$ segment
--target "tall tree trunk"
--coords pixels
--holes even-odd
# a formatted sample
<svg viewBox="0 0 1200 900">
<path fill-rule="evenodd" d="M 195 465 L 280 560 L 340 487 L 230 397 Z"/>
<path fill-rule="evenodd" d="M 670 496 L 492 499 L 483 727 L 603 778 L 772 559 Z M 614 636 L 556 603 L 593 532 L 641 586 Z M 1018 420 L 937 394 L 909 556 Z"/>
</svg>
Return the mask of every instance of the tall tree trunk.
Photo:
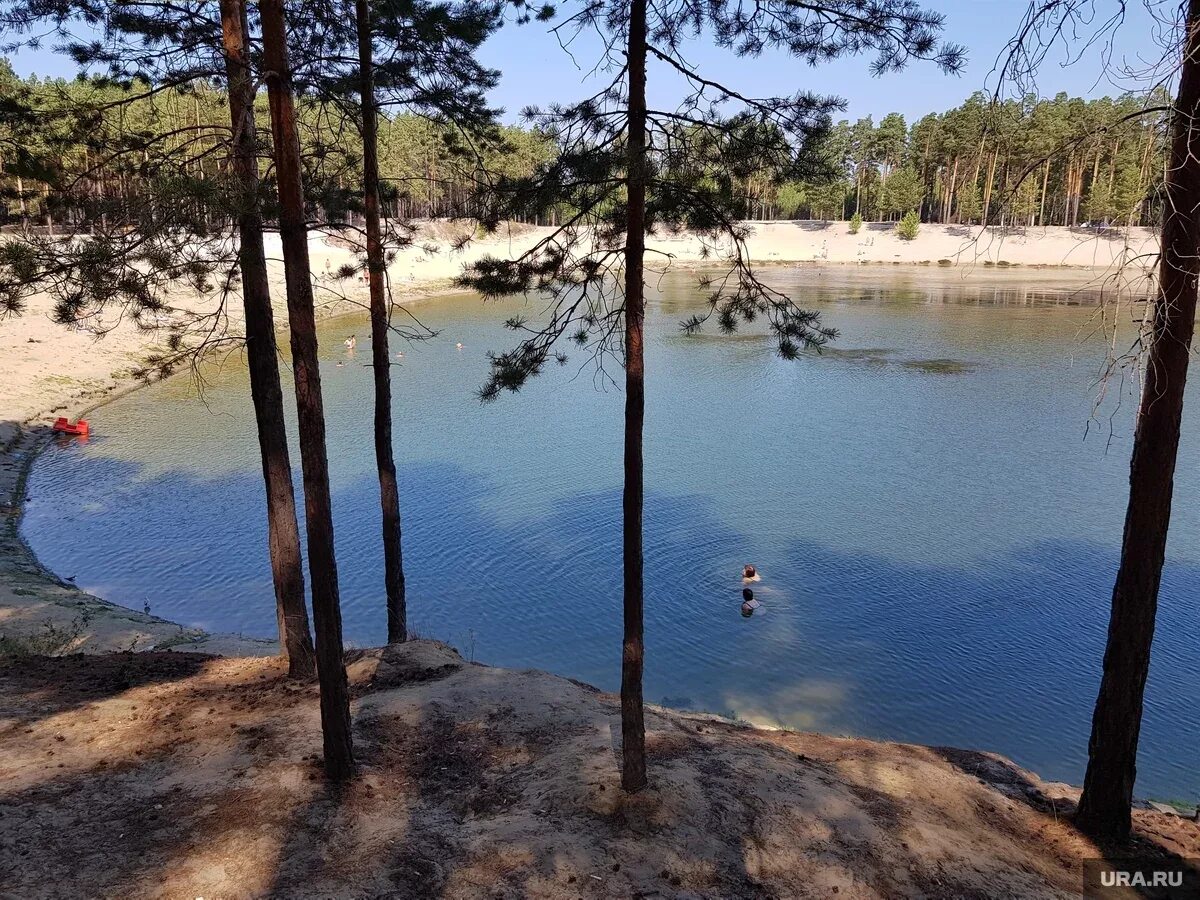
<svg viewBox="0 0 1200 900">
<path fill-rule="evenodd" d="M 1045 216 L 1045 208 L 1049 173 L 1050 169 L 1050 162 L 1048 158 L 1044 165 L 1040 204 L 1039 203 L 1038 223 L 1043 229 L 1046 225 Z"/>
<path fill-rule="evenodd" d="M 957 154 L 954 158 L 952 170 L 946 193 L 946 202 L 943 215 L 943 221 L 948 223 L 953 221 L 953 202 L 956 190 L 959 161 Z"/>
<path fill-rule="evenodd" d="M 1073 208 L 1073 192 L 1075 165 L 1075 160 L 1073 152 L 1068 160 L 1067 170 L 1064 181 L 1064 219 L 1063 224 L 1067 226 L 1073 226 L 1074 224 L 1072 212 Z"/>
<path fill-rule="evenodd" d="M 22 224 L 25 227 L 28 223 L 28 210 L 23 180 L 19 174 L 16 179 L 19 207 Z"/>
<path fill-rule="evenodd" d="M 1193 126 L 1200 114 L 1200 0 L 1189 0 L 1180 84 L 1172 118 L 1170 160 L 1166 181 L 1158 298 L 1154 311 L 1152 337 L 1135 433 L 1130 476 L 1130 490 L 1120 564 L 1115 584 L 1102 679 L 1089 742 L 1089 760 L 1077 817 L 1078 826 L 1096 838 L 1122 840 L 1129 837 L 1138 740 L 1170 514 L 1184 393 L 1197 305 L 1197 280 L 1200 273 L 1200 135 Z"/>
<path fill-rule="evenodd" d="M 1151 152 L 1154 133 L 1153 129 L 1147 129 L 1146 141 L 1139 170 L 1138 192 L 1141 196 L 1130 213 L 1128 224 L 1132 226 L 1136 220 L 1140 220 L 1145 203 L 1146 184 L 1150 176 L 1151 168 Z"/>
<path fill-rule="evenodd" d="M 635 793 L 647 784 L 643 698 L 644 639 L 643 630 L 643 499 L 644 353 L 643 342 L 644 308 L 643 268 L 645 244 L 646 163 L 646 121 L 647 0 L 631 0 L 627 61 L 629 73 L 627 223 L 625 258 L 625 346 L 626 392 L 624 441 L 623 544 L 623 612 L 624 630 L 621 693 L 622 727 L 622 788 Z"/>
<path fill-rule="evenodd" d="M 282 0 L 260 0 L 264 61 L 271 116 L 280 207 L 279 222 L 284 262 L 299 429 L 322 726 L 325 769 L 330 780 L 346 780 L 355 772 L 337 576 L 319 362 L 298 137 Z"/>
<path fill-rule="evenodd" d="M 302 560 L 279 369 L 260 208 L 254 105 L 255 90 L 249 64 L 245 0 L 220 0 L 232 137 L 232 171 L 237 183 L 236 195 L 242 203 L 237 216 L 249 374 L 267 499 L 268 539 L 276 603 L 281 651 L 289 663 L 289 674 L 297 678 L 314 674 L 314 652 L 305 600 Z"/>
<path fill-rule="evenodd" d="M 982 214 L 982 224 L 987 227 L 989 219 L 990 202 L 994 183 L 995 172 L 998 156 L 998 150 L 993 152 L 989 168 L 983 199 Z"/>
<path fill-rule="evenodd" d="M 379 208 L 378 117 L 374 85 L 372 35 L 368 0 L 356 0 L 355 7 L 359 55 L 362 126 L 365 227 L 370 300 L 371 334 L 375 399 L 374 414 L 374 437 L 381 502 L 388 637 L 389 644 L 407 640 L 405 581 L 403 568 L 398 488 L 392 441 L 390 361 L 388 334 L 389 321 L 385 286 L 386 268 Z"/>
</svg>

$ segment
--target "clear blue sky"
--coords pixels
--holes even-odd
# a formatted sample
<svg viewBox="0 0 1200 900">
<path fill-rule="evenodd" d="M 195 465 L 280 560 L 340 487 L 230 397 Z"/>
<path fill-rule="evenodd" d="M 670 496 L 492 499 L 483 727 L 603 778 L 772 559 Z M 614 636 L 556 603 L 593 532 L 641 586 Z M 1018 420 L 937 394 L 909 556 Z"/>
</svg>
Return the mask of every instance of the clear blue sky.
<svg viewBox="0 0 1200 900">
<path fill-rule="evenodd" d="M 689 52 L 688 58 L 716 80 L 726 80 L 742 90 L 758 96 L 791 93 L 801 89 L 840 96 L 848 102 L 845 117 L 853 119 L 870 114 L 877 120 L 892 110 L 903 113 L 910 122 L 929 112 L 940 112 L 957 105 L 975 90 L 995 87 L 988 77 L 999 53 L 1016 32 L 1028 0 L 925 0 L 924 5 L 946 15 L 945 36 L 968 49 L 968 65 L 960 76 L 947 76 L 930 63 L 914 63 L 904 72 L 874 79 L 869 72 L 869 58 L 847 58 L 813 68 L 779 53 L 746 60 L 698 42 Z M 594 64 L 594 48 L 580 50 L 578 68 L 546 32 L 546 26 L 533 24 L 505 29 L 484 46 L 483 60 L 504 73 L 503 83 L 493 96 L 513 116 L 524 106 L 581 98 L 600 85 L 598 77 L 586 78 L 588 69 Z M 1087 97 L 1119 93 L 1128 86 L 1103 77 L 1100 52 L 1090 52 L 1072 66 L 1063 67 L 1064 53 L 1058 48 L 1048 57 L 1038 78 L 1038 92 L 1049 97 L 1060 91 Z M 1141 69 L 1162 55 L 1154 40 L 1153 21 L 1140 0 L 1130 0 L 1127 20 L 1117 35 L 1113 62 Z M 677 95 L 678 86 L 664 71 L 652 69 L 649 76 L 650 101 L 664 104 Z M 1094 0 L 1097 10 L 1115 9 L 1116 0 Z"/>
<path fill-rule="evenodd" d="M 873 79 L 866 58 L 848 58 L 814 68 L 780 54 L 740 60 L 700 41 L 686 50 L 689 59 L 713 77 L 757 96 L 791 93 L 799 89 L 840 96 L 848 102 L 845 117 L 853 119 L 870 114 L 877 120 L 889 111 L 901 112 L 910 122 L 929 112 L 941 112 L 960 103 L 975 90 L 996 87 L 989 75 L 1001 50 L 1016 31 L 1028 0 L 926 0 L 926 5 L 946 16 L 946 37 L 968 48 L 969 62 L 961 76 L 945 76 L 929 63 L 915 63 L 902 73 Z M 512 121 L 524 106 L 579 99 L 600 86 L 599 76 L 587 77 L 595 58 L 595 44 L 579 46 L 576 63 L 561 49 L 544 24 L 506 27 L 486 44 L 481 55 L 486 63 L 503 71 L 503 81 L 492 98 L 508 111 L 505 118 Z M 1050 54 L 1038 78 L 1038 92 L 1049 97 L 1060 91 L 1087 97 L 1118 93 L 1132 85 L 1103 74 L 1099 50 L 1089 52 L 1071 66 L 1061 66 L 1065 55 L 1060 47 Z M 1131 0 L 1128 18 L 1116 37 L 1113 60 L 1140 69 L 1162 55 L 1154 38 L 1154 22 L 1139 0 Z M 46 49 L 21 53 L 11 61 L 19 74 L 67 76 L 75 73 L 70 62 Z M 651 103 L 665 106 L 678 97 L 679 83 L 665 71 L 650 70 Z M 1117 0 L 1094 0 L 1097 10 L 1112 10 Z M 1149 0 L 1169 10 L 1170 2 Z"/>
</svg>

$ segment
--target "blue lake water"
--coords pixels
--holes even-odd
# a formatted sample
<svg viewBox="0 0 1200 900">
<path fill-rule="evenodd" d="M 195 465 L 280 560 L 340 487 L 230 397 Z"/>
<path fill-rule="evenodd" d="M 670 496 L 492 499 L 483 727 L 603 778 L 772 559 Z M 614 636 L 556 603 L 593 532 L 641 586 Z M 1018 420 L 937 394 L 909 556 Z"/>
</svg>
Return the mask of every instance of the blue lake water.
<svg viewBox="0 0 1200 900">
<path fill-rule="evenodd" d="M 680 272 L 656 282 L 648 313 L 645 553 L 648 699 L 805 729 L 996 750 L 1052 778 L 1081 781 L 1124 514 L 1135 394 L 1131 381 L 1112 380 L 1095 415 L 1105 345 L 1078 276 L 847 268 L 771 270 L 768 278 L 817 309 L 843 334 L 829 352 L 783 362 L 762 331 L 685 338 L 677 323 L 702 302 L 693 277 Z M 436 341 L 396 345 L 395 425 L 412 627 L 486 663 L 546 669 L 615 689 L 619 682 L 622 391 L 579 358 L 486 407 L 472 395 L 487 374 L 486 352 L 511 346 L 501 321 L 525 305 L 459 296 L 424 302 L 417 311 L 440 334 Z M 208 368 L 203 391 L 185 377 L 154 385 L 94 412 L 91 441 L 50 447 L 33 468 L 23 532 L 45 564 L 103 597 L 192 625 L 271 637 L 274 627 L 259 466 L 244 364 L 236 355 Z M 1139 795 L 1196 800 L 1200 788 L 1200 435 L 1193 389 L 1184 431 L 1139 766 Z M 371 645 L 385 638 L 366 320 L 342 319 L 321 327 L 343 613 L 348 640 Z M 759 566 L 761 609 L 749 620 L 739 616 L 741 565 Z M 361 349 L 348 356 L 340 342 L 354 331 Z"/>
</svg>

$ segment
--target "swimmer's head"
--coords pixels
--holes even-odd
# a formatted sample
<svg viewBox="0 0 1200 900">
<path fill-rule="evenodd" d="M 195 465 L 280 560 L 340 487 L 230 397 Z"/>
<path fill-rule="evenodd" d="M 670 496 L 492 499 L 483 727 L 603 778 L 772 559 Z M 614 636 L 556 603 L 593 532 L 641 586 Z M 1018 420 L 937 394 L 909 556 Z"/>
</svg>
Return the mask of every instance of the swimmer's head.
<svg viewBox="0 0 1200 900">
<path fill-rule="evenodd" d="M 744 588 L 742 592 L 743 599 L 746 603 L 754 599 L 753 591 L 749 588 Z"/>
<path fill-rule="evenodd" d="M 743 575 L 744 578 L 749 579 L 755 578 L 757 574 L 754 566 L 748 564 L 744 566 Z"/>
</svg>

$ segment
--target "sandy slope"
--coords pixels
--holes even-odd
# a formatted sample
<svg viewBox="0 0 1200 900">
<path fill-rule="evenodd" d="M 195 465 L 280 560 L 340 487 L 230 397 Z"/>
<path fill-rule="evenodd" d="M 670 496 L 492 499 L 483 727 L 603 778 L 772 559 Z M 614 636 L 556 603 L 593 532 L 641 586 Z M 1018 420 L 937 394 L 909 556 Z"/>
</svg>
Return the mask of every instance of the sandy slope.
<svg viewBox="0 0 1200 900">
<path fill-rule="evenodd" d="M 542 672 L 519 672 L 468 664 L 443 645 L 417 641 L 401 649 L 363 653 L 349 667 L 361 778 L 341 791 L 322 781 L 316 688 L 287 682 L 275 660 L 221 659 L 181 653 L 125 654 L 0 665 L 0 892 L 10 896 L 220 897 L 677 898 L 995 898 L 1073 896 L 1081 888 L 1080 859 L 1101 854 L 1067 825 L 1073 795 L 993 755 L 745 728 L 726 721 L 652 708 L 647 716 L 652 788 L 632 797 L 619 791 L 615 740 L 620 714 L 614 697 Z M 1200 831 L 1190 822 L 1138 810 L 1138 853 L 1200 857 Z"/>
</svg>

